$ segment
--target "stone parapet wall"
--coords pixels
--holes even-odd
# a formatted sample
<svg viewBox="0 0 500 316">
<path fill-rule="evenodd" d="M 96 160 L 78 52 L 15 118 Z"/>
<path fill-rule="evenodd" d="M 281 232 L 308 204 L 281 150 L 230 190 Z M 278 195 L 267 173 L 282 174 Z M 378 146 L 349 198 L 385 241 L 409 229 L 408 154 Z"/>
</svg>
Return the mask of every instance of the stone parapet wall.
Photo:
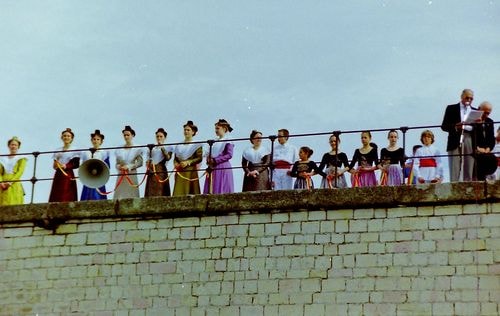
<svg viewBox="0 0 500 316">
<path fill-rule="evenodd" d="M 404 188 L 298 191 L 156 199 L 145 199 L 84 203 L 30 205 L 0 209 L 0 315 L 345 315 L 498 315 L 500 311 L 500 184 L 471 183 Z"/>
</svg>

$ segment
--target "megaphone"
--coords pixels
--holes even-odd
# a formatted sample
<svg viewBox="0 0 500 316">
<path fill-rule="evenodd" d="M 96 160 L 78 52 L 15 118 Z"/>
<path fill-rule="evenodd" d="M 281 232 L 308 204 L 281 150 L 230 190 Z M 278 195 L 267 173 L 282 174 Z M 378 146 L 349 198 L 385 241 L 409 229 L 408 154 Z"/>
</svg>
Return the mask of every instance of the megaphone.
<svg viewBox="0 0 500 316">
<path fill-rule="evenodd" d="M 106 163 L 99 159 L 89 159 L 80 165 L 79 169 L 79 177 L 81 182 L 86 186 L 90 188 L 98 188 L 106 184 L 110 176 L 110 172 L 108 167 Z"/>
</svg>

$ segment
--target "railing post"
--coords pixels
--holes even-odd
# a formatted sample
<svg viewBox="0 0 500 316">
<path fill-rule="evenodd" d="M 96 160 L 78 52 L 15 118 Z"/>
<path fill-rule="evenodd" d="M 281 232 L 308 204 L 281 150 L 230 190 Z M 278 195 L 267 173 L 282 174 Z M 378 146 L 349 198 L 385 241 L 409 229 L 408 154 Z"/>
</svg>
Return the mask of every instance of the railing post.
<svg viewBox="0 0 500 316">
<path fill-rule="evenodd" d="M 337 174 L 338 168 L 337 163 L 338 165 L 338 148 L 340 143 L 339 141 L 339 137 L 341 133 L 341 131 L 333 131 L 333 133 L 332 133 L 336 138 L 335 158 L 334 173 L 334 187 L 337 188 L 338 186 L 338 179 Z"/>
<path fill-rule="evenodd" d="M 213 170 L 211 163 L 212 155 L 212 149 L 213 145 L 215 142 L 215 140 L 207 140 L 207 142 L 209 146 L 209 153 L 207 161 L 207 167 L 206 171 L 208 176 L 209 186 L 209 194 L 213 194 L 213 185 L 212 176 L 211 174 Z"/>
<path fill-rule="evenodd" d="M 37 159 L 40 154 L 40 152 L 36 151 L 31 154 L 34 156 L 34 160 L 33 175 L 30 181 L 32 183 L 31 196 L 30 200 L 30 204 L 33 204 L 34 195 L 34 191 L 35 185 L 38 180 L 36 177 L 36 171 L 37 163 Z"/>
<path fill-rule="evenodd" d="M 274 143 L 277 138 L 277 136 L 275 135 L 270 135 L 269 138 L 271 141 L 271 155 L 269 167 L 270 171 L 270 175 L 269 178 L 271 186 L 271 189 L 274 190 L 273 181 L 273 175 L 275 167 L 274 162 Z"/>
<path fill-rule="evenodd" d="M 407 126 L 401 126 L 400 129 L 403 135 L 403 154 L 405 158 L 406 156 L 406 132 L 408 131 L 409 127 Z M 403 182 L 405 182 L 405 164 L 403 167 Z M 406 160 L 405 163 L 406 165 Z M 413 157 L 413 154 L 412 155 Z"/>
</svg>

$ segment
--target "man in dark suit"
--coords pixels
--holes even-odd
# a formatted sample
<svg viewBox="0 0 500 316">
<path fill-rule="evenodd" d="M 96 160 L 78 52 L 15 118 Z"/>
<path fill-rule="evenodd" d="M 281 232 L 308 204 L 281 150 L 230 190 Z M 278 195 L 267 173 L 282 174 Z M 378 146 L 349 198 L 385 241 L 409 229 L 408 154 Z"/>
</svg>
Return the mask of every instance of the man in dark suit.
<svg viewBox="0 0 500 316">
<path fill-rule="evenodd" d="M 496 141 L 495 139 L 494 124 L 493 120 L 489 118 L 489 116 L 492 110 L 492 104 L 486 101 L 481 103 L 478 109 L 483 112 L 480 123 L 479 122 L 474 125 L 473 144 L 476 151 L 476 172 L 477 180 L 484 181 L 488 175 L 493 173 L 496 171 L 497 161 L 495 156 L 491 153 L 495 146 Z"/>
<path fill-rule="evenodd" d="M 473 91 L 469 89 L 463 89 L 461 96 L 461 101 L 456 104 L 448 105 L 446 109 L 441 127 L 443 131 L 448 132 L 447 150 L 449 157 L 450 181 L 455 182 L 459 181 L 461 172 L 462 172 L 464 181 L 473 181 L 473 172 L 474 162 L 472 140 L 472 134 L 473 126 L 464 124 L 465 119 L 472 109 L 471 105 L 473 100 Z"/>
</svg>

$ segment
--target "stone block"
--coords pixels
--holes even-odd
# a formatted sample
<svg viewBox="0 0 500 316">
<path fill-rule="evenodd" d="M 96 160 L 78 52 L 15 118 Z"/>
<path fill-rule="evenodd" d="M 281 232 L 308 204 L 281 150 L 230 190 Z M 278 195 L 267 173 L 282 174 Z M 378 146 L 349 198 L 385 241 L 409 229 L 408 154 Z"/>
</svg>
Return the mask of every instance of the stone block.
<svg viewBox="0 0 500 316">
<path fill-rule="evenodd" d="M 396 208 L 389 208 L 387 211 L 387 216 L 388 218 L 397 217 L 412 217 L 417 215 L 417 208 L 415 207 L 400 207 Z"/>
<path fill-rule="evenodd" d="M 327 214 L 327 219 L 330 220 L 342 220 L 353 219 L 354 217 L 354 212 L 351 208 L 351 210 L 341 210 L 329 211 Z"/>
<path fill-rule="evenodd" d="M 288 222 L 290 219 L 289 213 L 274 213 L 276 214 L 271 214 L 271 222 L 280 222 L 280 223 L 284 222 Z"/>
<path fill-rule="evenodd" d="M 241 215 L 238 221 L 232 221 L 231 224 L 237 224 L 235 223 L 244 224 L 251 224 L 266 223 L 270 223 L 271 221 L 271 214 L 243 214 L 245 215 Z"/>
</svg>

